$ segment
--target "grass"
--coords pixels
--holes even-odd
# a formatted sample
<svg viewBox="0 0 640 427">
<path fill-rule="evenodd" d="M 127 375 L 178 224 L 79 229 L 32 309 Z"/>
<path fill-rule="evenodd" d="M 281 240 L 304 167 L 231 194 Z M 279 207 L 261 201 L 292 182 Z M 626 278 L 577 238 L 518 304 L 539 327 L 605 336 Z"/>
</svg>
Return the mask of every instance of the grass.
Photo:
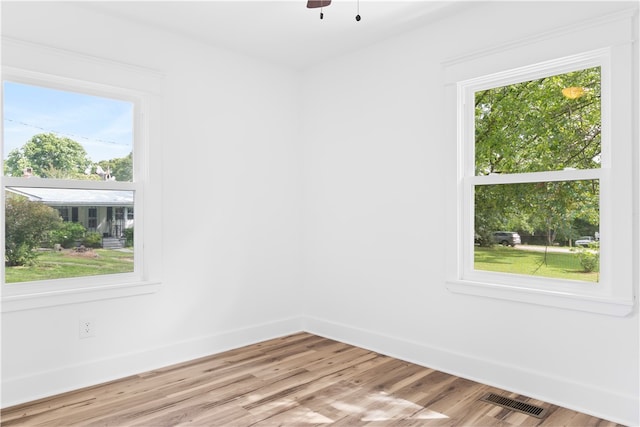
<svg viewBox="0 0 640 427">
<path fill-rule="evenodd" d="M 78 253 L 72 250 L 56 251 L 44 251 L 38 254 L 37 265 L 26 267 L 5 267 L 5 283 L 12 283 L 52 279 L 132 272 L 133 268 L 133 253 L 106 249 L 96 249 L 83 253 Z M 475 261 L 474 266 L 476 270 L 490 271 L 546 277 L 591 282 L 599 282 L 599 272 L 585 273 L 575 253 L 548 252 L 545 264 L 544 257 L 544 252 L 516 249 L 508 247 L 496 246 L 491 248 L 475 247 Z"/>
<path fill-rule="evenodd" d="M 132 272 L 134 268 L 133 259 L 133 252 L 104 249 L 95 249 L 80 253 L 73 250 L 53 251 L 48 250 L 38 253 L 37 264 L 32 266 L 5 267 L 5 283 L 12 283 L 52 279 L 99 275 Z"/>
<path fill-rule="evenodd" d="M 516 249 L 508 247 L 496 246 L 491 248 L 475 247 L 475 259 L 474 266 L 476 270 L 490 271 L 537 276 L 598 283 L 599 279 L 599 271 L 585 272 L 576 254 L 569 252 L 547 252 L 546 261 L 544 252 L 522 249 Z"/>
</svg>

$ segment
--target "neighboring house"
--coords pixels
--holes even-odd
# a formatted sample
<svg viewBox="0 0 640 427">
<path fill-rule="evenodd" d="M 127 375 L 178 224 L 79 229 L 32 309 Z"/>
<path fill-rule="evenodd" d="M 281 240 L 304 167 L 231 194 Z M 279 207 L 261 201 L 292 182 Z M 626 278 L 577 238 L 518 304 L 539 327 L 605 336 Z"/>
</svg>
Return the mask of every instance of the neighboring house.
<svg viewBox="0 0 640 427">
<path fill-rule="evenodd" d="M 64 221 L 76 222 L 82 224 L 88 231 L 100 233 L 103 237 L 103 246 L 118 246 L 115 241 L 123 239 L 125 229 L 133 227 L 134 223 L 133 191 L 101 190 L 64 189 L 52 188 L 14 187 L 7 187 L 8 192 L 25 197 L 32 201 L 40 202 L 57 210 Z"/>
</svg>

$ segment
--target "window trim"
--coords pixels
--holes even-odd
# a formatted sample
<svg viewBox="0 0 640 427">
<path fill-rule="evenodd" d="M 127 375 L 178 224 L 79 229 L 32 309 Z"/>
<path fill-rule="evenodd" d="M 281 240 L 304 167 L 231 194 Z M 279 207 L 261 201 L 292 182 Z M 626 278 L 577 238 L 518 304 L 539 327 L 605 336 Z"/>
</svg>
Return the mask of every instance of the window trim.
<svg viewBox="0 0 640 427">
<path fill-rule="evenodd" d="M 11 39 L 2 41 L 4 53 L 10 66 L 2 66 L 2 80 L 71 91 L 115 99 L 119 99 L 134 103 L 134 182 L 109 182 L 62 180 L 35 178 L 2 177 L 2 192 L 0 200 L 5 205 L 5 187 L 52 187 L 90 189 L 130 190 L 136 192 L 134 206 L 138 219 L 134 232 L 136 242 L 142 242 L 134 247 L 134 273 L 127 273 L 80 277 L 9 284 L 4 283 L 4 262 L 2 266 L 1 311 L 6 312 L 146 294 L 157 292 L 161 287 L 159 262 L 157 258 L 161 250 L 159 211 L 152 216 L 151 210 L 158 211 L 160 204 L 158 189 L 150 189 L 151 172 L 161 170 L 157 164 L 152 169 L 149 164 L 150 146 L 150 132 L 147 111 L 158 112 L 163 76 L 154 71 L 20 41 Z M 97 64 L 104 73 L 95 73 Z M 33 67 L 52 72 L 34 71 Z M 133 83 L 138 83 L 140 88 L 131 88 Z M 84 79 L 83 76 L 91 76 L 91 80 Z M 21 61 L 25 62 L 24 66 L 19 66 Z M 53 64 L 53 70 L 46 69 Z"/>
<path fill-rule="evenodd" d="M 629 73 L 624 75 L 625 64 L 629 66 L 633 58 L 631 37 L 621 38 L 620 14 L 613 19 L 604 19 L 593 23 L 588 27 L 542 35 L 536 39 L 528 39 L 501 49 L 486 50 L 485 56 L 475 53 L 467 58 L 457 58 L 444 63 L 451 138 L 457 141 L 454 147 L 457 166 L 446 204 L 458 213 L 447 223 L 456 229 L 456 238 L 446 246 L 448 255 L 446 287 L 450 292 L 624 317 L 635 308 L 633 255 L 636 247 L 631 243 L 624 242 L 624 249 L 614 247 L 611 237 L 619 228 L 618 219 L 625 224 L 633 224 L 633 214 L 623 201 L 626 196 L 633 199 L 632 189 L 626 192 L 613 191 L 616 183 L 630 183 L 625 179 L 631 175 L 631 159 L 624 159 L 625 153 L 631 150 L 632 128 L 637 125 L 631 112 L 620 114 L 623 109 L 633 110 L 633 102 L 629 90 L 621 96 L 621 87 L 626 84 L 632 87 L 636 84 Z M 602 162 L 601 169 L 540 172 L 525 174 L 508 174 L 497 176 L 475 176 L 475 161 L 472 150 L 467 149 L 474 127 L 475 114 L 470 114 L 473 104 L 465 111 L 463 105 L 475 91 L 561 73 L 600 65 L 602 74 Z M 529 182 L 575 180 L 580 179 L 600 179 L 601 275 L 599 284 L 473 270 L 473 227 L 473 189 L 476 184 L 496 184 L 512 182 Z M 607 35 L 606 39 L 592 44 L 591 49 L 582 49 L 575 52 L 566 52 L 566 47 L 583 43 L 588 39 L 581 31 Z M 624 20 L 635 19 L 632 15 L 623 15 Z M 608 31 L 593 28 L 608 27 Z M 635 181 L 630 187 L 637 189 Z M 618 146 L 613 153 L 613 143 Z M 533 59 L 525 59 L 528 53 Z"/>
<path fill-rule="evenodd" d="M 465 81 L 458 83 L 459 98 L 462 120 L 459 137 L 459 147 L 462 163 L 460 178 L 463 183 L 464 206 L 462 212 L 463 269 L 462 276 L 463 280 L 501 283 L 506 285 L 525 286 L 533 286 L 540 289 L 558 289 L 583 293 L 605 294 L 609 292 L 608 286 L 611 281 L 607 261 L 609 238 L 610 234 L 607 229 L 608 207 L 609 182 L 605 177 L 610 166 L 609 155 L 610 137 L 609 124 L 603 107 L 601 124 L 602 158 L 601 169 L 553 170 L 537 172 L 490 175 L 475 175 L 475 93 L 487 89 L 504 86 L 593 67 L 601 67 L 601 96 L 602 104 L 607 104 L 610 97 L 610 89 L 608 83 L 610 57 L 609 50 L 601 49 L 596 51 L 546 62 Z M 511 275 L 504 273 L 474 270 L 474 248 L 465 242 L 473 242 L 474 230 L 473 214 L 474 210 L 474 187 L 482 185 L 490 185 L 549 182 L 570 182 L 580 180 L 600 180 L 600 214 L 602 227 L 601 232 L 600 252 L 604 260 L 601 264 L 599 284 L 525 275 Z"/>
</svg>

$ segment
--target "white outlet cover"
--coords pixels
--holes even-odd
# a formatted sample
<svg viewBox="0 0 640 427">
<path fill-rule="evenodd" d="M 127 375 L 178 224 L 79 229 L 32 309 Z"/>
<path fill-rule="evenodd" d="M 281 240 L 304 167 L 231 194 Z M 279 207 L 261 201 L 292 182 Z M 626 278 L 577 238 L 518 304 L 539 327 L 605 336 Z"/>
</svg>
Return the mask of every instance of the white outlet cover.
<svg viewBox="0 0 640 427">
<path fill-rule="evenodd" d="M 95 320 L 91 319 L 84 319 L 79 321 L 79 338 L 86 338 L 95 336 Z"/>
</svg>

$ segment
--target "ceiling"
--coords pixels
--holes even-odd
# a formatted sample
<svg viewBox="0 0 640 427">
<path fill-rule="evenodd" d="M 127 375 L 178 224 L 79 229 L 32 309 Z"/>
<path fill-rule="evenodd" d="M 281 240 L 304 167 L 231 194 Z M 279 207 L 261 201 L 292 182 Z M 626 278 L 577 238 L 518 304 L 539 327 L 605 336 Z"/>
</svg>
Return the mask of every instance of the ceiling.
<svg viewBox="0 0 640 427">
<path fill-rule="evenodd" d="M 305 69 L 334 56 L 342 55 L 397 34 L 425 25 L 470 4 L 454 0 L 434 1 L 397 1 L 359 0 L 359 11 L 362 18 L 358 23 L 355 19 L 358 8 L 357 1 L 334 0 L 330 6 L 324 8 L 324 19 L 319 19 L 320 9 L 306 9 L 306 0 L 271 1 L 267 0 L 255 1 L 234 0 L 236 1 L 118 1 L 82 2 L 82 6 L 124 19 L 165 29 L 222 48 L 229 49 L 295 69 Z"/>
</svg>

